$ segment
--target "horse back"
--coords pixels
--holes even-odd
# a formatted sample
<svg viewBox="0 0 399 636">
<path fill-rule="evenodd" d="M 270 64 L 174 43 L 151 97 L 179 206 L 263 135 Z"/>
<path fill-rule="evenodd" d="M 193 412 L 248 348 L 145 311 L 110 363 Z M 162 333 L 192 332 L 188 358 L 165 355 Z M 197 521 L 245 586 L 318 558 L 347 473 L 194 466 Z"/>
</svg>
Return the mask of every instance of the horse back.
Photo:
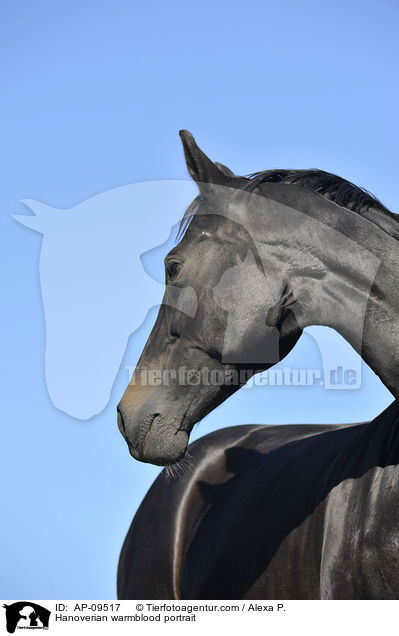
<svg viewBox="0 0 399 636">
<path fill-rule="evenodd" d="M 120 559 L 118 574 L 118 595 L 120 599 L 241 598 L 260 598 L 265 587 L 276 590 L 276 598 L 291 598 L 299 576 L 309 581 L 304 598 L 315 598 L 318 593 L 324 498 L 316 493 L 323 478 L 323 463 L 317 455 L 333 454 L 329 450 L 331 432 L 357 428 L 352 425 L 287 425 L 281 426 L 243 425 L 222 429 L 205 436 L 190 445 L 186 458 L 176 467 L 162 471 L 148 492 L 137 512 L 125 540 Z M 291 571 L 292 577 L 281 577 L 281 570 Z M 294 576 L 295 566 L 299 573 Z"/>
</svg>

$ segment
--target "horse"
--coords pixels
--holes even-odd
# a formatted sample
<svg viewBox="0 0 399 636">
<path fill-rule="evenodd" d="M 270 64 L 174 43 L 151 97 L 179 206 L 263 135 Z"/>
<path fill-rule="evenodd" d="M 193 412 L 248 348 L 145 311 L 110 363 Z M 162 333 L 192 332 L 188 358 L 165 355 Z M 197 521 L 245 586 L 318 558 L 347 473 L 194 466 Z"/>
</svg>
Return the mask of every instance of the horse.
<svg viewBox="0 0 399 636">
<path fill-rule="evenodd" d="M 249 377 L 272 366 L 293 348 L 305 327 L 314 324 L 332 327 L 344 336 L 398 399 L 398 292 L 394 279 L 399 255 L 397 218 L 369 193 L 336 176 L 320 171 L 271 170 L 240 178 L 205 156 L 187 130 L 181 133 L 189 173 L 199 186 L 200 194 L 186 212 L 181 225 L 181 242 L 166 256 L 166 292 L 159 314 L 131 381 L 118 407 L 118 425 L 134 458 L 167 467 L 157 479 L 138 510 L 122 549 L 118 574 L 119 598 L 397 598 L 399 587 L 397 555 L 398 501 L 397 401 L 371 423 L 345 425 L 240 426 L 223 429 L 190 444 L 188 459 L 184 460 L 192 426 L 246 382 Z M 197 310 L 194 318 L 166 304 L 171 287 L 181 290 L 190 285 L 197 294 Z M 222 296 L 234 298 L 229 311 L 221 309 L 219 282 L 230 271 Z M 170 478 L 173 464 L 183 468 L 180 480 Z"/>
</svg>

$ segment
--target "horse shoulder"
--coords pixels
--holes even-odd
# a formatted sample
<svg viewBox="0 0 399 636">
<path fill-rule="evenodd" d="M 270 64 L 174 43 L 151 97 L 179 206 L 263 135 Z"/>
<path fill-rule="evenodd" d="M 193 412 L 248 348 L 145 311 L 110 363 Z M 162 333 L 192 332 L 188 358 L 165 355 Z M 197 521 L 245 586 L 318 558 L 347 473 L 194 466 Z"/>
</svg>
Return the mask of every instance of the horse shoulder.
<svg viewBox="0 0 399 636">
<path fill-rule="evenodd" d="M 399 537 L 398 533 L 399 521 L 399 473 L 395 465 L 375 466 L 359 477 L 346 479 L 332 489 L 327 499 L 325 511 L 323 544 L 321 566 L 321 598 L 348 599 L 396 599 L 399 595 Z"/>
</svg>

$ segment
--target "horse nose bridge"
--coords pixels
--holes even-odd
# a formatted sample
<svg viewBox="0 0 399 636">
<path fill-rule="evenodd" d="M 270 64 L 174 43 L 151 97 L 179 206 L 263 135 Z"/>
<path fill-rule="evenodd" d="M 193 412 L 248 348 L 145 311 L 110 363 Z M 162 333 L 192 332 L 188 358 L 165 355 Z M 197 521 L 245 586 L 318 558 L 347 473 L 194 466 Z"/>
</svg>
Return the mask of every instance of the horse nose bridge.
<svg viewBox="0 0 399 636">
<path fill-rule="evenodd" d="M 126 409 L 136 408 L 139 404 L 144 402 L 148 396 L 147 387 L 143 386 L 139 384 L 129 384 L 126 389 L 119 404 L 119 405 Z"/>
</svg>

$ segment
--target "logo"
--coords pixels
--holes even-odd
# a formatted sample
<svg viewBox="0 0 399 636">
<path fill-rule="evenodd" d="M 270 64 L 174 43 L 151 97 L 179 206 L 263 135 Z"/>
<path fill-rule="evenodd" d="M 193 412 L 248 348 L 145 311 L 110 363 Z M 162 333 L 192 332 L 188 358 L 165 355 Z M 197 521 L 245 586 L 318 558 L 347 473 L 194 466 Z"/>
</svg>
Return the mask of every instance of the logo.
<svg viewBox="0 0 399 636">
<path fill-rule="evenodd" d="M 6 611 L 6 617 L 7 631 L 10 633 L 14 633 L 16 629 L 48 629 L 49 619 L 51 612 L 47 609 L 35 603 L 28 601 L 20 601 L 10 605 L 4 604 L 3 606 Z"/>
</svg>

